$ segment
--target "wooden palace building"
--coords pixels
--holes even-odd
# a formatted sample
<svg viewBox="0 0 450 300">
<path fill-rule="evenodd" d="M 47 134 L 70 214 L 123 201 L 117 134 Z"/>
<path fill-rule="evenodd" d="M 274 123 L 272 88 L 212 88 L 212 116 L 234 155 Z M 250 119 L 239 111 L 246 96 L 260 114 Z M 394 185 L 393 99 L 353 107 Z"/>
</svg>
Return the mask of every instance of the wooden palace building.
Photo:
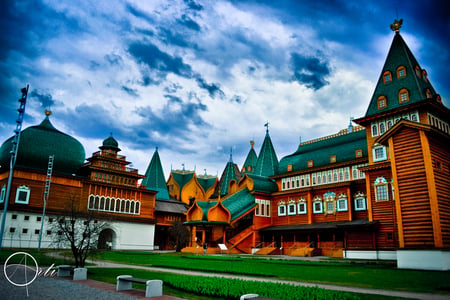
<svg viewBox="0 0 450 300">
<path fill-rule="evenodd" d="M 449 125 L 450 113 L 428 79 L 427 73 L 419 64 L 400 34 L 401 21 L 396 21 L 390 27 L 395 32 L 391 46 L 365 115 L 351 122 L 348 127 L 335 134 L 300 143 L 296 151 L 278 161 L 268 130 L 258 156 L 253 148 L 253 143 L 241 170 L 230 159 L 213 193 L 186 191 L 177 186 L 176 192 L 186 199 L 195 199 L 188 211 L 185 224 L 192 232 L 191 244 L 183 250 L 195 252 L 202 244 L 207 243 L 209 253 L 219 253 L 226 248 L 229 253 L 279 254 L 300 256 L 321 255 L 349 258 L 397 260 L 399 268 L 450 270 L 450 214 Z M 169 180 L 169 187 L 173 186 L 173 175 Z"/>
</svg>

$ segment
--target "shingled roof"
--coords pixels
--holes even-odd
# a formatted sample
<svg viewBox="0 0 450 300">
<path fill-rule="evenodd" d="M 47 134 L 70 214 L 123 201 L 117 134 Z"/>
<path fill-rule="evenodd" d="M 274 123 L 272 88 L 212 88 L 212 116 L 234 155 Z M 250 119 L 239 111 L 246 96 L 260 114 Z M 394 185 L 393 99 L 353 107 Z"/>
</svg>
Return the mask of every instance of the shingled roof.
<svg viewBox="0 0 450 300">
<path fill-rule="evenodd" d="M 156 148 L 149 165 L 145 174 L 145 178 L 143 179 L 142 184 L 145 185 L 148 190 L 153 190 L 157 191 L 156 198 L 159 199 L 166 199 L 166 200 L 170 199 L 165 179 L 161 162 L 157 148 Z"/>
<path fill-rule="evenodd" d="M 273 145 L 267 129 L 266 131 L 266 135 L 261 148 L 257 161 L 255 169 L 254 174 L 262 176 L 267 176 L 267 177 L 275 175 L 278 173 L 278 159 Z"/>
<path fill-rule="evenodd" d="M 377 84 L 364 118 L 404 106 L 422 101 L 428 98 L 435 98 L 437 94 L 428 79 L 426 73 L 420 66 L 404 40 L 398 30 L 395 34 Z M 399 102 L 399 91 L 404 88 L 409 92 L 409 100 L 404 102 Z M 385 108 L 378 108 L 377 101 L 380 96 L 385 96 L 387 104 Z M 400 66 L 405 67 L 405 76 L 399 78 L 397 71 Z M 383 82 L 383 76 L 386 72 L 390 72 L 391 76 L 391 81 Z M 431 93 L 427 97 L 427 90 Z"/>
</svg>

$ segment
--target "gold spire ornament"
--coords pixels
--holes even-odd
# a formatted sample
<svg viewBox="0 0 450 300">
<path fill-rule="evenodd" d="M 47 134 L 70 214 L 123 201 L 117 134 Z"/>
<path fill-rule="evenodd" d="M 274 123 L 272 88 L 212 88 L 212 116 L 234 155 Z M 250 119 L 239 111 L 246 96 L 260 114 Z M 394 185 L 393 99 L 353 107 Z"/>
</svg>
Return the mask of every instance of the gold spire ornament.
<svg viewBox="0 0 450 300">
<path fill-rule="evenodd" d="M 45 115 L 48 116 L 49 116 L 53 113 L 51 111 L 46 109 L 45 111 Z"/>
<path fill-rule="evenodd" d="M 390 25 L 391 30 L 396 32 L 396 33 L 400 32 L 400 29 L 402 25 L 403 21 L 403 19 L 398 20 L 396 19 L 395 19 L 393 24 Z"/>
</svg>

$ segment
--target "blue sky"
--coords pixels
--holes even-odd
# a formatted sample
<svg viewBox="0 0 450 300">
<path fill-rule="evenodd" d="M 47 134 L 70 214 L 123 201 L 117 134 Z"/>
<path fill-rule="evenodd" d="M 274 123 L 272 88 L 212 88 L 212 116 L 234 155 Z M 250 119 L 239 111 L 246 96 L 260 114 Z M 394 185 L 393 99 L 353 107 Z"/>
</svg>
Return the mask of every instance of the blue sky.
<svg viewBox="0 0 450 300">
<path fill-rule="evenodd" d="M 443 1 L 331 1 L 202 1 L 198 0 L 160 1 L 15 1 L 5 0 L 0 13 L 0 135 L 1 142 L 13 134 L 21 88 L 28 84 L 30 88 L 23 128 L 38 124 L 44 119 L 44 109 L 52 109 L 51 121 L 56 128 L 77 138 L 84 145 L 88 158 L 112 132 L 124 154 L 143 175 L 157 146 L 167 178 L 171 169 L 196 169 L 197 173 L 221 174 L 232 149 L 234 162 L 241 166 L 250 148 L 249 140 L 254 139 L 257 154 L 264 138 L 266 121 L 279 159 L 295 151 L 299 142 L 335 133 L 348 126 L 350 117 L 360 118 L 365 114 L 394 34 L 388 27 L 395 18 L 404 18 L 401 34 L 447 106 L 450 93 L 450 58 L 449 53 L 450 17 Z"/>
</svg>

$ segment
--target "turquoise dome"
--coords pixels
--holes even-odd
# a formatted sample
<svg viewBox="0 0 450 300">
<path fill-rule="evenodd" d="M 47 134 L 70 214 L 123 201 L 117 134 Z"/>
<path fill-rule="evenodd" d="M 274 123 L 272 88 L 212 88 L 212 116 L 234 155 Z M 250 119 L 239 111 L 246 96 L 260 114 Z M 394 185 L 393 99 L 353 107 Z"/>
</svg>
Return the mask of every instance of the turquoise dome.
<svg viewBox="0 0 450 300">
<path fill-rule="evenodd" d="M 118 142 L 110 135 L 109 137 L 104 140 L 100 149 L 113 149 L 117 151 L 121 151 L 121 150 L 118 146 Z"/>
<path fill-rule="evenodd" d="M 48 167 L 48 159 L 50 155 L 54 155 L 53 173 L 72 174 L 77 173 L 84 163 L 85 159 L 85 152 L 84 148 L 80 142 L 74 138 L 56 129 L 51 123 L 48 116 L 38 125 L 26 128 L 21 133 L 17 158 L 15 166 L 30 169 L 42 170 L 46 171 Z M 4 168 L 9 168 L 10 162 L 10 152 L 12 148 L 13 136 L 4 142 L 0 148 L 0 165 Z"/>
</svg>

